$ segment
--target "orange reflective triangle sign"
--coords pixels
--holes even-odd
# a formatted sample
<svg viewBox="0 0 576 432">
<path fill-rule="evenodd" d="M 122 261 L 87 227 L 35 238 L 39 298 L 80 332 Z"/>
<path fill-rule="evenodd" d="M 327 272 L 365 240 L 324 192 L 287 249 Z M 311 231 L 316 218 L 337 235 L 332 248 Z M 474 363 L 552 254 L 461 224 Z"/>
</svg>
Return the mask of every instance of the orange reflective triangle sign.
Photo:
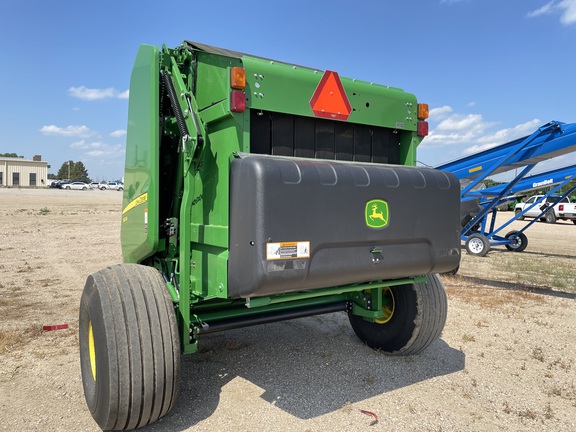
<svg viewBox="0 0 576 432">
<path fill-rule="evenodd" d="M 310 105 L 313 111 L 315 116 L 333 119 L 343 120 L 347 120 L 352 110 L 352 109 L 337 72 L 331 71 L 325 71 L 325 72 L 314 93 L 310 101 Z"/>
</svg>

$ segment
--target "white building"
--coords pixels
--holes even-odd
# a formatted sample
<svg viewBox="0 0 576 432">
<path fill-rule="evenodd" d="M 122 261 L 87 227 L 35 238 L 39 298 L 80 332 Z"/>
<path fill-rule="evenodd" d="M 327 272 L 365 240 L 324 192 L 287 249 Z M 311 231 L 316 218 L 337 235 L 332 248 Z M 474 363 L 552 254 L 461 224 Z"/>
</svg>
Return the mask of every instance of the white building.
<svg viewBox="0 0 576 432">
<path fill-rule="evenodd" d="M 41 160 L 41 156 L 38 155 L 33 157 L 33 161 L 22 158 L 4 157 L 0 157 L 0 187 L 47 187 L 47 179 L 48 163 Z"/>
</svg>

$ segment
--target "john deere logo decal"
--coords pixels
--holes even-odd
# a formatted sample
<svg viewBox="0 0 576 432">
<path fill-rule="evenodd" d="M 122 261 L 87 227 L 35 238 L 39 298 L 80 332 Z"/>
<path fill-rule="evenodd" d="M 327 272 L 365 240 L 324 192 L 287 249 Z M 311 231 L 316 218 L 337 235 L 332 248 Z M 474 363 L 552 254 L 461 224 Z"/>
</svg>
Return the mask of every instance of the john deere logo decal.
<svg viewBox="0 0 576 432">
<path fill-rule="evenodd" d="M 376 229 L 382 229 L 388 225 L 389 215 L 388 204 L 386 201 L 378 199 L 374 199 L 366 202 L 365 212 L 365 216 L 366 224 L 369 228 Z"/>
</svg>

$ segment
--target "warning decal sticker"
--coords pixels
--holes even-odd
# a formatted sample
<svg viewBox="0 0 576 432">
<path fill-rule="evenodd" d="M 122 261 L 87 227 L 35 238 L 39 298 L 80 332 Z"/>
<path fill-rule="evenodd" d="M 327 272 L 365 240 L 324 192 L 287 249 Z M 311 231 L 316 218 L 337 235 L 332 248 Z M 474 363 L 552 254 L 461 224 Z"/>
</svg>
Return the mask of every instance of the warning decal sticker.
<svg viewBox="0 0 576 432">
<path fill-rule="evenodd" d="M 267 260 L 284 260 L 289 259 L 310 258 L 310 241 L 304 241 L 302 242 L 292 242 L 270 243 L 266 245 Z"/>
</svg>

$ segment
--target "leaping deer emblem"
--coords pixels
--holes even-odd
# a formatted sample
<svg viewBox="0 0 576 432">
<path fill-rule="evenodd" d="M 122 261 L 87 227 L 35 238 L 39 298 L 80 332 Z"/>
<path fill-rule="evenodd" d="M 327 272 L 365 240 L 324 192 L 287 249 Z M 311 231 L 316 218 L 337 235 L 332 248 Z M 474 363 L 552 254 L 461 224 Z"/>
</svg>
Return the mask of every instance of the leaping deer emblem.
<svg viewBox="0 0 576 432">
<path fill-rule="evenodd" d="M 375 219 L 379 219 L 386 223 L 386 219 L 385 219 L 382 211 L 378 212 L 377 209 L 378 209 L 378 205 L 376 204 L 372 204 L 371 209 L 372 207 L 372 212 L 369 216 L 369 217 L 373 222 Z"/>
</svg>

